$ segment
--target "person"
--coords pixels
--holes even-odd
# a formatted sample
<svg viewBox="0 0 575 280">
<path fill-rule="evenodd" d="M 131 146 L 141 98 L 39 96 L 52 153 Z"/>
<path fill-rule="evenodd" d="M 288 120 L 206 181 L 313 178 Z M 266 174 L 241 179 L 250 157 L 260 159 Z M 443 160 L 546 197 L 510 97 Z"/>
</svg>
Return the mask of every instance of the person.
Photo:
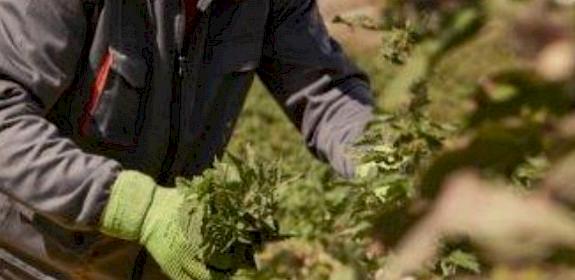
<svg viewBox="0 0 575 280">
<path fill-rule="evenodd" d="M 229 139 L 247 92 L 257 74 L 303 136 L 310 150 L 344 176 L 353 176 L 354 162 L 346 155 L 347 146 L 357 138 L 372 117 L 372 99 L 368 78 L 346 56 L 339 45 L 329 36 L 315 0 L 145 0 L 0 0 L 0 279 L 118 279 L 137 278 L 210 279 L 224 275 L 227 271 L 197 256 L 198 243 L 188 241 L 176 219 L 183 197 L 173 187 L 175 177 L 199 175 L 220 156 Z"/>
</svg>

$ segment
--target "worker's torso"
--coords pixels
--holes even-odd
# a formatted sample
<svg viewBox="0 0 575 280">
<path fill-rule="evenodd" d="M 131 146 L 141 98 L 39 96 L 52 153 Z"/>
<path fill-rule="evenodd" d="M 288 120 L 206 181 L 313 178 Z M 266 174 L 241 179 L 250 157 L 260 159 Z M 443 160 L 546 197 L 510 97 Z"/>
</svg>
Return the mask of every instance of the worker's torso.
<svg viewBox="0 0 575 280">
<path fill-rule="evenodd" d="M 93 20 L 86 22 L 94 29 L 86 45 L 84 59 L 79 62 L 76 80 L 51 111 L 49 117 L 61 130 L 87 151 L 115 158 L 126 168 L 144 171 L 168 184 L 175 176 L 196 174 L 211 164 L 214 158 L 221 153 L 228 140 L 260 60 L 271 0 L 214 0 L 205 12 L 197 14 L 197 23 L 191 34 L 188 45 L 184 44 L 185 12 L 179 0 L 103 0 L 104 4 Z M 0 201 L 9 211 L 5 220 L 15 223 L 10 234 L 18 240 L 27 240 L 23 246 L 33 266 L 59 272 L 58 276 L 91 279 L 127 279 L 132 272 L 135 258 L 141 248 L 134 244 L 106 237 L 96 232 L 90 233 L 71 232 L 36 214 L 4 196 L 0 195 Z M 9 248 L 11 244 L 0 244 L 0 248 Z"/>
<path fill-rule="evenodd" d="M 168 184 L 175 176 L 197 174 L 207 167 L 222 151 L 228 140 L 261 57 L 270 0 L 214 0 L 205 11 L 196 14 L 196 25 L 186 37 L 185 10 L 179 0 L 132 1 L 104 0 L 104 4 L 94 23 L 95 27 L 86 61 L 82 61 L 76 83 L 54 109 L 51 118 L 69 135 L 88 151 L 115 158 L 127 168 L 141 170 Z"/>
</svg>

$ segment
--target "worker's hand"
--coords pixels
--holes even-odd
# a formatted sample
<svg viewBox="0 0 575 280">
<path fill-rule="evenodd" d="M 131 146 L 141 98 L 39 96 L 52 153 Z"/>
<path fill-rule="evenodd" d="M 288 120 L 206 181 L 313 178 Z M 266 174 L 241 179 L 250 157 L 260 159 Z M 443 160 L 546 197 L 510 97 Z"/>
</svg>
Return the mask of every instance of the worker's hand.
<svg viewBox="0 0 575 280">
<path fill-rule="evenodd" d="M 111 236 L 123 239 L 137 241 L 144 246 L 168 276 L 173 279 L 219 279 L 223 277 L 207 268 L 200 260 L 200 248 L 201 238 L 186 236 L 179 221 L 181 217 L 178 212 L 183 201 L 183 195 L 177 190 L 158 187 L 151 178 L 138 172 L 124 171 L 120 175 L 112 187 L 109 201 L 104 212 L 101 224 L 101 231 Z"/>
</svg>

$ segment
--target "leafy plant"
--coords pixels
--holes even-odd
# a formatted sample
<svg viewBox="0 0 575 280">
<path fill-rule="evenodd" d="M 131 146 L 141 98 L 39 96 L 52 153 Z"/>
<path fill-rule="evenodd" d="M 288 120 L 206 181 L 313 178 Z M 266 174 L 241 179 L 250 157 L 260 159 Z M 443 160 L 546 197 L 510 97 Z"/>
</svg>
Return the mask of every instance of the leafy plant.
<svg viewBox="0 0 575 280">
<path fill-rule="evenodd" d="M 262 247 L 265 242 L 276 240 L 281 238 L 275 216 L 277 205 L 275 191 L 288 181 L 289 177 L 283 174 L 276 164 L 269 164 L 256 160 L 253 150 L 248 148 L 245 157 L 245 161 L 232 155 L 228 155 L 229 162 L 217 162 L 213 168 L 206 171 L 201 177 L 197 177 L 190 181 L 183 179 L 179 180 L 178 186 L 186 196 L 186 202 L 182 210 L 181 224 L 193 240 L 198 240 L 197 236 L 201 236 L 203 258 L 217 263 L 221 267 L 230 267 L 253 266 L 253 253 Z M 230 258 L 221 257 L 227 254 Z"/>
</svg>

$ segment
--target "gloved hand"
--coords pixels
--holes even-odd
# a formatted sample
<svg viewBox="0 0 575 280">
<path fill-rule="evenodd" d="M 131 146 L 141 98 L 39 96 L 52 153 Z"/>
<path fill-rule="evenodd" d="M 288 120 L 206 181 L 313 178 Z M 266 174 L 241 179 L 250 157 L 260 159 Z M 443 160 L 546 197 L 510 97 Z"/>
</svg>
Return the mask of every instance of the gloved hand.
<svg viewBox="0 0 575 280">
<path fill-rule="evenodd" d="M 172 279 L 194 279 L 198 280 L 221 279 L 223 276 L 209 270 L 199 259 L 199 248 L 201 240 L 192 240 L 184 234 L 184 231 L 178 221 L 180 207 L 185 197 L 177 190 L 158 187 L 152 178 L 134 171 L 124 171 L 119 176 L 111 189 L 111 194 L 100 224 L 100 230 L 107 235 L 122 239 L 136 241 L 145 247 L 159 265 L 165 274 Z"/>
</svg>

